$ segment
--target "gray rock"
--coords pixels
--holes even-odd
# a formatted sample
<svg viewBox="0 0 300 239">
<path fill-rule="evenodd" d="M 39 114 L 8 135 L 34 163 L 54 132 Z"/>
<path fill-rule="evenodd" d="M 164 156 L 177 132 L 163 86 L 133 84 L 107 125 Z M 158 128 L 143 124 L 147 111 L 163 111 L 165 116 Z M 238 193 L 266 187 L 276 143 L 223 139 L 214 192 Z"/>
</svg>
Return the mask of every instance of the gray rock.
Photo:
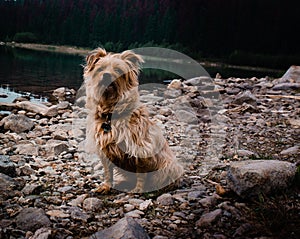
<svg viewBox="0 0 300 239">
<path fill-rule="evenodd" d="M 51 237 L 52 231 L 50 228 L 43 228 L 45 227 L 38 229 L 30 239 L 48 239 L 53 237 Z"/>
<path fill-rule="evenodd" d="M 202 77 L 197 77 L 189 79 L 183 82 L 184 84 L 189 85 L 197 86 L 206 85 L 213 85 L 212 79 L 210 77 L 204 76 L 200 76 Z"/>
<path fill-rule="evenodd" d="M 144 214 L 145 213 L 139 210 L 134 210 L 129 212 L 128 211 L 125 215 L 126 217 L 137 218 L 141 218 L 142 214 L 143 216 Z"/>
<path fill-rule="evenodd" d="M 256 106 L 257 104 L 257 99 L 251 92 L 247 90 L 247 91 L 241 93 L 237 95 L 233 101 L 232 102 L 233 104 L 242 105 L 244 103 L 251 104 L 249 105 Z"/>
<path fill-rule="evenodd" d="M 104 239 L 102 238 L 109 239 L 148 239 L 150 238 L 143 228 L 135 220 L 131 218 L 125 217 L 117 222 L 117 223 L 109 228 L 103 230 L 96 233 L 89 238 L 92 239 Z"/>
<path fill-rule="evenodd" d="M 140 96 L 141 103 L 142 102 L 149 104 L 153 104 L 157 102 L 160 102 L 164 100 L 164 98 L 162 97 L 151 95 L 144 95 Z"/>
<path fill-rule="evenodd" d="M 45 146 L 45 149 L 48 155 L 58 155 L 65 151 L 68 151 L 68 145 L 66 143 L 59 140 L 49 140 Z"/>
<path fill-rule="evenodd" d="M 165 206 L 172 205 L 174 204 L 174 200 L 171 194 L 167 193 L 166 193 L 164 194 L 163 194 L 157 198 L 157 202 L 161 205 Z"/>
<path fill-rule="evenodd" d="M 300 147 L 298 146 L 295 146 L 288 148 L 280 152 L 281 155 L 291 155 L 299 153 Z"/>
<path fill-rule="evenodd" d="M 282 83 L 275 85 L 272 89 L 276 91 L 281 90 L 296 90 L 300 89 L 300 83 Z"/>
<path fill-rule="evenodd" d="M 5 200 L 11 197 L 13 197 L 18 195 L 21 193 L 17 190 L 20 188 L 20 184 L 15 180 L 7 175 L 0 173 L 0 201 L 3 200 Z"/>
<path fill-rule="evenodd" d="M 23 115 L 18 115 L 12 114 L 4 118 L 0 121 L 0 126 L 4 126 L 4 129 L 7 129 L 12 131 L 16 133 L 20 133 L 31 130 L 34 126 L 34 122 L 30 119 L 27 117 Z"/>
<path fill-rule="evenodd" d="M 164 92 L 164 96 L 167 98 L 176 98 L 180 96 L 181 94 L 182 96 L 182 91 L 179 89 L 169 89 Z"/>
<path fill-rule="evenodd" d="M 35 175 L 36 173 L 36 171 L 35 170 L 31 168 L 30 164 L 26 164 L 22 166 L 21 166 L 17 169 L 18 173 L 18 175 L 26 176 Z"/>
<path fill-rule="evenodd" d="M 254 157 L 258 157 L 258 155 L 254 152 L 248 150 L 240 149 L 238 150 L 237 151 L 237 155 L 241 157 L 249 157 L 253 156 Z"/>
<path fill-rule="evenodd" d="M 211 195 L 213 196 L 208 196 L 200 200 L 199 201 L 200 204 L 204 207 L 209 207 L 216 204 L 218 199 L 221 198 L 216 194 Z"/>
<path fill-rule="evenodd" d="M 87 211 L 95 212 L 100 210 L 102 208 L 103 204 L 101 200 L 97 198 L 93 197 L 89 198 L 86 198 L 83 202 L 83 209 Z"/>
<path fill-rule="evenodd" d="M 85 222 L 89 221 L 88 220 L 91 216 L 84 212 L 78 207 L 71 207 L 69 210 L 69 212 L 72 214 L 70 215 L 72 219 L 81 221 Z"/>
<path fill-rule="evenodd" d="M 140 204 L 144 202 L 144 200 L 135 198 L 132 198 L 128 199 L 129 204 L 133 205 L 137 208 L 138 208 Z"/>
<path fill-rule="evenodd" d="M 299 83 L 300 83 L 300 66 L 296 66 L 294 65 L 292 66 L 288 69 L 288 70 L 282 77 L 279 81 L 280 83 L 293 81 Z"/>
<path fill-rule="evenodd" d="M 18 154 L 23 155 L 29 155 L 38 156 L 39 154 L 39 146 L 37 145 L 35 145 L 31 143 L 27 143 L 23 144 L 20 144 L 16 146 L 16 151 L 14 151 Z"/>
<path fill-rule="evenodd" d="M 37 184 L 26 184 L 24 188 L 23 188 L 21 192 L 26 195 L 28 195 L 39 194 L 41 192 L 42 186 Z"/>
<path fill-rule="evenodd" d="M 176 118 L 177 116 L 178 121 L 188 123 L 196 123 L 198 120 L 197 116 L 193 113 L 185 110 L 178 110 L 175 112 Z"/>
<path fill-rule="evenodd" d="M 13 177 L 16 175 L 16 169 L 14 164 L 10 159 L 9 157 L 4 155 L 0 155 L 0 173 L 2 173 L 7 175 Z"/>
<path fill-rule="evenodd" d="M 197 200 L 201 197 L 205 196 L 206 194 L 207 193 L 203 190 L 195 190 L 197 191 L 192 191 L 188 193 L 188 197 L 187 195 L 189 201 L 193 201 Z"/>
<path fill-rule="evenodd" d="M 24 231 L 31 231 L 33 232 L 40 228 L 45 227 L 47 227 L 51 225 L 51 223 L 49 219 L 46 215 L 43 209 L 37 208 L 24 208 L 18 215 L 16 218 L 16 222 L 17 228 L 18 228 Z"/>
<path fill-rule="evenodd" d="M 63 186 L 65 187 L 61 187 L 57 189 L 57 191 L 62 193 L 66 193 L 73 190 L 75 188 L 72 186 Z"/>
<path fill-rule="evenodd" d="M 200 219 L 196 222 L 196 226 L 199 227 L 204 227 L 208 226 L 212 223 L 218 220 L 222 214 L 222 210 L 221 209 L 218 209 L 214 210 L 214 211 L 203 214 Z"/>
<path fill-rule="evenodd" d="M 40 114 L 45 115 L 47 112 L 49 108 L 45 105 L 31 102 L 32 101 L 23 101 L 16 103 L 16 108 L 17 106 L 20 110 L 21 109 L 38 114 Z"/>
<path fill-rule="evenodd" d="M 293 164 L 288 162 L 272 160 L 248 160 L 246 161 L 234 162 L 230 165 L 227 176 L 227 181 L 230 188 L 240 196 L 245 198 L 248 197 L 255 196 L 261 193 L 267 194 L 277 190 L 283 189 L 289 186 L 293 179 L 295 175 L 296 171 L 296 166 Z"/>
</svg>

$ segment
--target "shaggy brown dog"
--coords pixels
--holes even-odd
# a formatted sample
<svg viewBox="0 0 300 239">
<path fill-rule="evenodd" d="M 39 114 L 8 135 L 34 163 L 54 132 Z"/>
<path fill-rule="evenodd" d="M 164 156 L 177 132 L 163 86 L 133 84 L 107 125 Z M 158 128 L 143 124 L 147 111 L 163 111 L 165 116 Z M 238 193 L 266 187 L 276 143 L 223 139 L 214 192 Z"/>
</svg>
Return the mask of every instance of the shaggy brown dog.
<svg viewBox="0 0 300 239">
<path fill-rule="evenodd" d="M 148 112 L 144 106 L 140 103 L 138 89 L 138 77 L 140 69 L 140 64 L 144 61 L 140 56 L 131 51 L 125 51 L 119 54 L 107 53 L 104 49 L 98 48 L 91 52 L 86 59 L 86 64 L 84 68 L 84 76 L 87 97 L 86 106 L 89 110 L 87 129 L 87 147 L 89 152 L 96 152 L 99 156 L 103 165 L 105 176 L 105 180 L 96 191 L 104 193 L 109 191 L 113 185 L 113 169 L 116 168 L 125 176 L 135 174 L 135 188 L 131 191 L 137 193 L 156 190 L 166 186 L 178 179 L 183 174 L 183 168 L 176 160 L 160 130 L 148 117 Z"/>
</svg>

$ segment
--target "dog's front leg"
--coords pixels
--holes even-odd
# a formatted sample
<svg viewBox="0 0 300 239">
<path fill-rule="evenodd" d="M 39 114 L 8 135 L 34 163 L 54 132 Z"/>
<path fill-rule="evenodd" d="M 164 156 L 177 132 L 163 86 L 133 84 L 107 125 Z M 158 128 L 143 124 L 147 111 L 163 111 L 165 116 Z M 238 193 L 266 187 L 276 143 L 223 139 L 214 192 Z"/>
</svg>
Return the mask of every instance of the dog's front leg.
<svg viewBox="0 0 300 239">
<path fill-rule="evenodd" d="M 104 194 L 108 193 L 112 187 L 113 183 L 113 165 L 111 161 L 105 157 L 106 158 L 102 158 L 102 162 L 104 170 L 104 182 L 100 183 L 102 184 L 94 191 L 96 192 Z"/>
<path fill-rule="evenodd" d="M 137 172 L 137 179 L 135 188 L 132 191 L 131 189 L 131 193 L 143 193 L 144 191 L 145 184 L 147 175 L 146 173 L 141 173 Z"/>
</svg>

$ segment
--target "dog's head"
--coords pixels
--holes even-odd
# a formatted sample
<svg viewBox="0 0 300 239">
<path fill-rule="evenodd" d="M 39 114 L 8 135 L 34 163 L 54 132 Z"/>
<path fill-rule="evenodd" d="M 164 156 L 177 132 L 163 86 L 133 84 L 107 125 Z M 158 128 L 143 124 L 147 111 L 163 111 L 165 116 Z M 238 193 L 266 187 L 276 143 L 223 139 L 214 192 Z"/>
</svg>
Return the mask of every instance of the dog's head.
<svg viewBox="0 0 300 239">
<path fill-rule="evenodd" d="M 87 96 L 93 98 L 97 102 L 103 99 L 117 102 L 122 96 L 124 94 L 130 90 L 138 86 L 138 76 L 140 69 L 140 65 L 143 61 L 140 55 L 135 54 L 134 52 L 129 50 L 121 53 L 107 53 L 103 48 L 99 48 L 94 50 L 87 56 L 86 60 L 86 64 L 84 68 L 84 77 L 86 85 L 87 91 Z"/>
</svg>

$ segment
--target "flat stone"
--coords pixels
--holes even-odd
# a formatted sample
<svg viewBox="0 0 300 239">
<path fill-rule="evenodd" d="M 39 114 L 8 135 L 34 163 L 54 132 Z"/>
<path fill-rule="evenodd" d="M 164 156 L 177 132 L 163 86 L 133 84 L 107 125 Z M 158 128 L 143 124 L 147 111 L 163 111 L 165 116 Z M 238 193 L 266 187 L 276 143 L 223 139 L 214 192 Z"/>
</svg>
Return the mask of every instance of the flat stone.
<svg viewBox="0 0 300 239">
<path fill-rule="evenodd" d="M 255 196 L 261 193 L 266 194 L 282 189 L 287 188 L 291 183 L 295 175 L 296 171 L 296 166 L 291 163 L 283 161 L 271 160 L 247 160 L 245 161 L 235 162 L 231 163 L 228 171 L 227 178 L 228 186 L 236 193 L 240 196 L 245 198 Z"/>
<path fill-rule="evenodd" d="M 161 205 L 165 206 L 172 205 L 174 204 L 174 200 L 171 194 L 167 193 L 165 194 L 163 194 L 157 198 L 157 202 Z"/>
<path fill-rule="evenodd" d="M 187 195 L 189 201 L 193 201 L 197 200 L 201 197 L 206 195 L 206 192 L 202 190 L 195 190 L 197 191 L 192 191 L 188 193 L 188 197 Z"/>
<path fill-rule="evenodd" d="M 139 205 L 139 209 L 143 211 L 147 209 L 149 206 L 153 204 L 151 199 L 147 200 L 143 202 Z"/>
<path fill-rule="evenodd" d="M 67 143 L 59 140 L 49 140 L 45 146 L 44 147 L 45 150 L 48 155 L 49 156 L 54 155 L 58 155 L 65 151 L 68 151 L 69 145 L 68 147 Z"/>
<path fill-rule="evenodd" d="M 126 217 L 122 219 L 121 219 L 114 225 L 108 228 L 98 232 L 94 234 L 89 238 L 92 239 L 105 239 L 103 238 L 110 239 L 150 239 L 150 238 L 141 225 L 137 223 L 134 219 Z"/>
<path fill-rule="evenodd" d="M 16 176 L 16 171 L 15 164 L 11 161 L 9 157 L 5 155 L 0 155 L 0 172 L 7 175 L 12 177 Z"/>
<path fill-rule="evenodd" d="M 20 144 L 16 146 L 16 151 L 14 151 L 18 154 L 23 155 L 29 155 L 38 156 L 39 154 L 39 146 L 37 145 L 35 145 L 31 143 L 28 143 L 24 144 Z"/>
<path fill-rule="evenodd" d="M 89 198 L 86 198 L 83 202 L 83 209 L 87 211 L 95 212 L 100 210 L 102 208 L 103 204 L 101 200 L 97 198 L 93 197 Z"/>
<path fill-rule="evenodd" d="M 167 98 L 176 98 L 180 96 L 181 94 L 182 96 L 182 91 L 179 89 L 169 89 L 164 92 L 164 96 Z"/>
<path fill-rule="evenodd" d="M 241 93 L 237 95 L 233 101 L 232 102 L 233 104 L 242 105 L 244 103 L 251 104 L 249 105 L 256 106 L 257 104 L 257 99 L 251 92 L 247 90 L 247 91 Z"/>
<path fill-rule="evenodd" d="M 197 86 L 206 85 L 213 85 L 212 79 L 210 77 L 204 76 L 200 76 L 202 77 L 195 77 L 187 80 L 183 82 L 184 84 L 189 85 Z"/>
<path fill-rule="evenodd" d="M 222 214 L 222 209 L 217 209 L 213 211 L 203 214 L 200 219 L 196 222 L 196 226 L 199 227 L 204 227 L 209 226 L 213 223 L 219 219 Z"/>
<path fill-rule="evenodd" d="M 162 97 L 151 95 L 143 95 L 141 96 L 140 97 L 140 101 L 148 104 L 152 104 L 163 101 L 165 99 Z"/>
<path fill-rule="evenodd" d="M 66 218 L 70 217 L 70 215 L 61 210 L 50 210 L 45 213 L 51 217 L 62 218 Z"/>
<path fill-rule="evenodd" d="M 26 195 L 28 195 L 39 194 L 42 188 L 42 186 L 37 184 L 26 184 L 24 188 L 23 188 L 21 192 Z"/>
<path fill-rule="evenodd" d="M 275 85 L 272 89 L 276 91 L 281 90 L 296 90 L 300 89 L 300 83 L 283 83 Z"/>
<path fill-rule="evenodd" d="M 288 148 L 280 152 L 281 155 L 291 155 L 299 153 L 300 147 L 298 146 L 295 146 Z"/>
<path fill-rule="evenodd" d="M 39 208 L 25 208 L 17 215 L 16 219 L 16 223 L 17 227 L 18 228 L 24 231 L 31 231 L 33 232 L 40 228 L 45 227 L 47 227 L 51 225 L 51 223 L 49 219 L 46 215 L 43 209 Z"/>
<path fill-rule="evenodd" d="M 74 187 L 72 186 L 63 186 L 65 187 L 61 187 L 57 189 L 58 192 L 65 193 L 70 191 L 74 189 Z"/>
<path fill-rule="evenodd" d="M 74 199 L 69 202 L 68 201 L 68 205 L 75 206 L 73 207 L 80 206 L 81 206 L 83 202 L 88 196 L 88 194 L 83 194 Z"/>
<path fill-rule="evenodd" d="M 69 210 L 71 214 L 71 218 L 75 220 L 84 221 L 82 222 L 87 222 L 88 220 L 91 216 L 88 214 L 84 212 L 78 207 L 73 207 L 69 208 Z"/>
<path fill-rule="evenodd" d="M 125 215 L 126 217 L 137 218 L 141 218 L 142 214 L 143 216 L 144 214 L 145 213 L 139 210 L 134 210 L 129 212 L 128 211 Z"/>
<path fill-rule="evenodd" d="M 197 116 L 193 113 L 185 110 L 178 110 L 175 112 L 176 118 L 177 116 L 178 121 L 188 123 L 196 123 L 198 120 Z"/>
<path fill-rule="evenodd" d="M 51 238 L 52 230 L 49 228 L 43 228 L 45 227 L 38 229 L 30 239 L 49 239 Z"/>
</svg>

